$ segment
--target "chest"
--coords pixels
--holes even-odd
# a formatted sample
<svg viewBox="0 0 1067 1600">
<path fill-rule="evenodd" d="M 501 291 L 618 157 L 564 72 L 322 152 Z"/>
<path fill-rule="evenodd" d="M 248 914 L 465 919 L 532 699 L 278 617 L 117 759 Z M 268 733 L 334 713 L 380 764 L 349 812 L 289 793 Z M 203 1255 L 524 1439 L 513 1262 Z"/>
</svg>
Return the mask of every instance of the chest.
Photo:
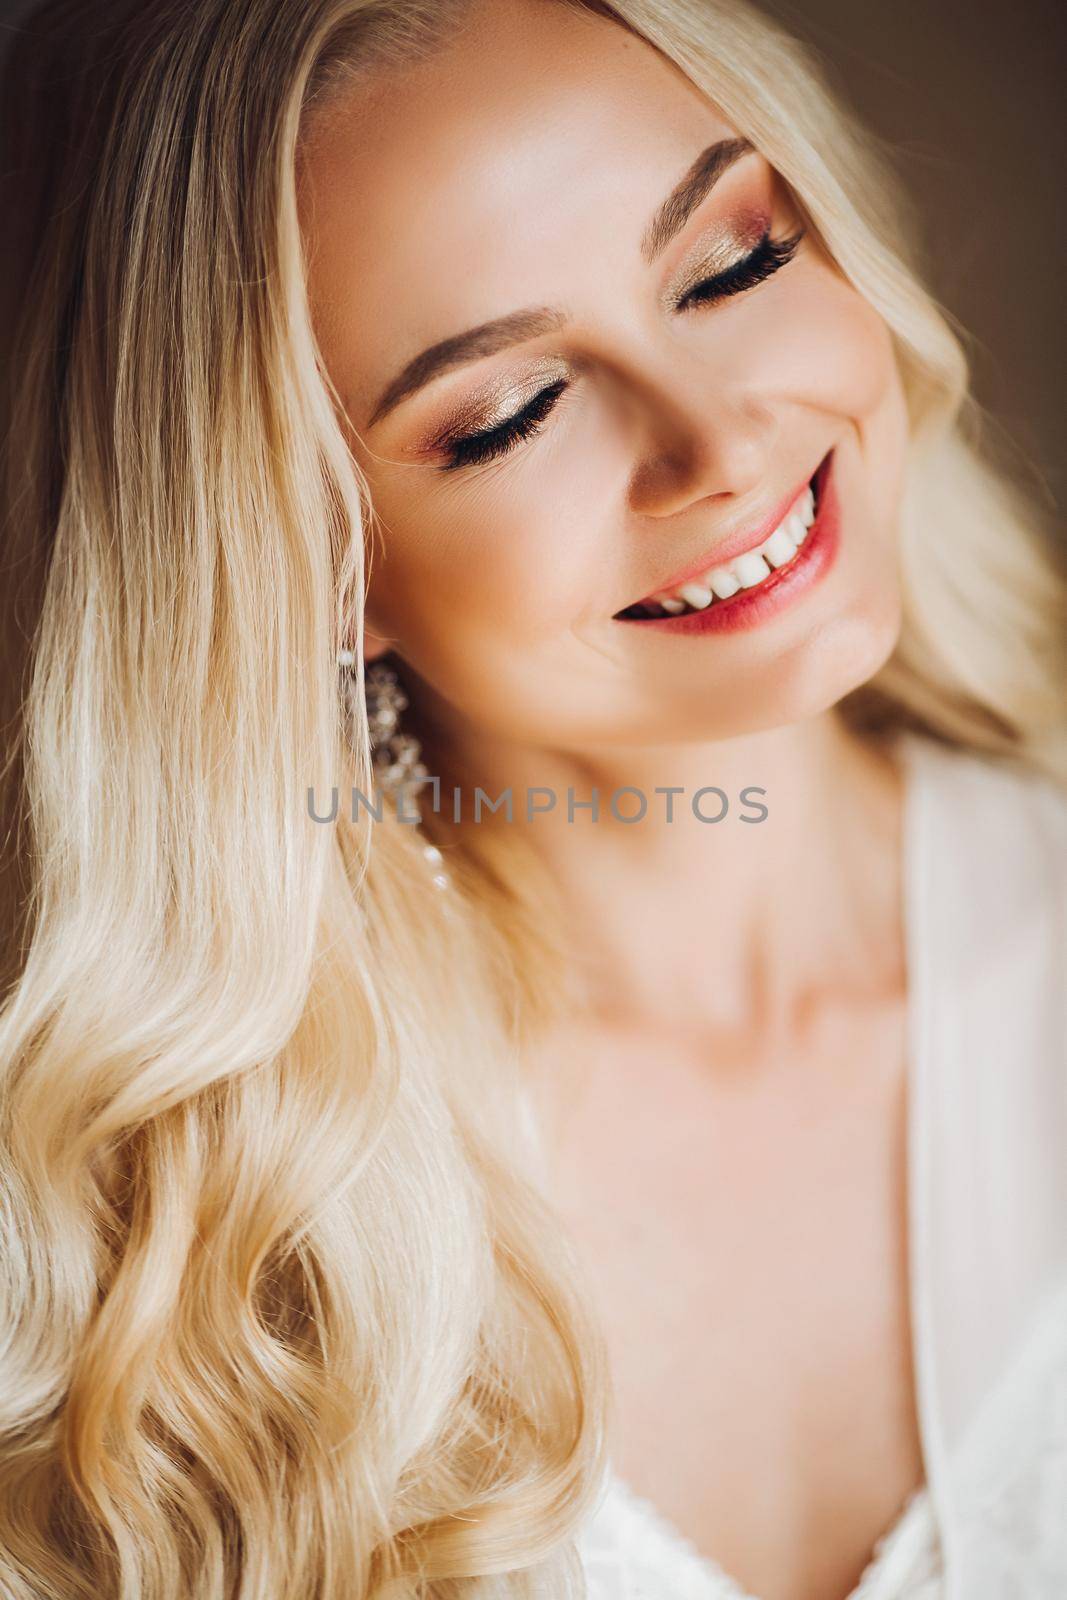
<svg viewBox="0 0 1067 1600">
<path fill-rule="evenodd" d="M 891 1004 L 871 1013 L 824 1018 L 784 1049 L 760 1052 L 744 1041 L 724 1041 L 713 1053 L 677 1039 L 652 1040 L 587 1028 L 570 1038 L 564 1100 L 554 1108 L 553 1193 L 592 1281 L 609 1351 L 616 1397 L 612 1457 L 618 1473 L 697 1545 L 763 1596 L 844 1595 L 861 1570 L 875 1541 L 922 1475 L 915 1412 L 907 1283 L 906 1111 L 903 1010 Z"/>
</svg>

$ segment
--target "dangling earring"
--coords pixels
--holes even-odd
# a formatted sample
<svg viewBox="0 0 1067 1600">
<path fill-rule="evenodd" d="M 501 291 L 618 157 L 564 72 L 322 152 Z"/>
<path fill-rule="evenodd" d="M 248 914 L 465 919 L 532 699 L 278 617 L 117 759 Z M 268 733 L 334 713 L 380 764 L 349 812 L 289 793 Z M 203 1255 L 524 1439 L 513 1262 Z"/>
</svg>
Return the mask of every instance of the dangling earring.
<svg viewBox="0 0 1067 1600">
<path fill-rule="evenodd" d="M 400 716 L 409 703 L 393 669 L 377 661 L 366 668 L 364 676 L 365 701 L 374 775 L 382 791 L 393 795 L 402 787 L 414 806 L 416 817 L 421 824 L 422 812 L 418 796 L 430 776 L 422 761 L 419 741 L 401 729 Z M 338 652 L 338 667 L 346 676 L 344 691 L 347 709 L 351 718 L 357 686 L 355 651 L 345 649 Z M 422 843 L 422 855 L 433 869 L 433 883 L 443 889 L 451 886 L 441 851 L 428 840 Z"/>
</svg>

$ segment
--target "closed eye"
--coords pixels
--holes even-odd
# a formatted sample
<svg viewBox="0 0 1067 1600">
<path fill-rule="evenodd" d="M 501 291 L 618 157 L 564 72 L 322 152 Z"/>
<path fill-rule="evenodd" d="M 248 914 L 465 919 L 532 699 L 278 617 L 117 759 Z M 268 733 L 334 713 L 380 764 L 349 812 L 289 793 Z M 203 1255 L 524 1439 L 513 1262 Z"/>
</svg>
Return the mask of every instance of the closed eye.
<svg viewBox="0 0 1067 1600">
<path fill-rule="evenodd" d="M 680 311 L 719 301 L 757 286 L 793 259 L 804 236 L 802 230 L 782 241 L 773 240 L 768 230 L 749 254 L 722 271 L 695 284 L 675 302 L 675 309 Z"/>
<path fill-rule="evenodd" d="M 451 439 L 447 446 L 447 461 L 443 470 L 450 470 L 487 461 L 503 455 L 524 439 L 535 433 L 569 385 L 566 379 L 559 379 L 539 391 L 518 413 L 489 429 Z"/>
</svg>

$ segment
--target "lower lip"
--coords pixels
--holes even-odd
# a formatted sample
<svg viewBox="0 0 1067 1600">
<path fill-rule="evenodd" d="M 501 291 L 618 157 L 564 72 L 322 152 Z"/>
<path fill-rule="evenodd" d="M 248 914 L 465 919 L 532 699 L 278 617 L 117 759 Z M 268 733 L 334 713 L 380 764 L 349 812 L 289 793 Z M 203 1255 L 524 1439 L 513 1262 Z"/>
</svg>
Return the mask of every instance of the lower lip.
<svg viewBox="0 0 1067 1600">
<path fill-rule="evenodd" d="M 738 631 L 755 628 L 783 611 L 822 578 L 834 563 L 840 540 L 840 509 L 832 473 L 833 457 L 832 452 L 819 468 L 814 480 L 818 505 L 817 515 L 797 556 L 758 585 L 743 590 L 726 600 L 716 600 L 703 610 L 674 617 L 639 619 L 620 619 L 639 629 L 685 634 Z"/>
</svg>

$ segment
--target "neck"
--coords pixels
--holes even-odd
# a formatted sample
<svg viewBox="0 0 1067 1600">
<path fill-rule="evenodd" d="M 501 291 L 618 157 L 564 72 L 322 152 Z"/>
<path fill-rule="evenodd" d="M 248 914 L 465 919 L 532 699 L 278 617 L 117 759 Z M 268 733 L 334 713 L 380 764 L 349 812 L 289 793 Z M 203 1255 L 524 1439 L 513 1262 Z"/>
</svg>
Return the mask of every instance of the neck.
<svg viewBox="0 0 1067 1600">
<path fill-rule="evenodd" d="M 902 980 L 900 869 L 901 781 L 891 757 L 851 735 L 833 711 L 807 721 L 726 741 L 682 746 L 569 753 L 479 743 L 480 781 L 490 795 L 512 790 L 515 828 L 541 859 L 561 895 L 568 940 L 584 982 L 583 1011 L 640 1026 L 756 1030 L 763 1039 L 788 1038 L 821 999 L 870 998 L 896 990 Z M 527 817 L 527 791 L 552 791 L 554 807 Z M 647 804 L 642 821 L 619 821 L 608 802 L 614 794 L 620 817 L 634 817 Z M 596 821 L 587 804 L 596 789 L 599 805 Z"/>
</svg>

